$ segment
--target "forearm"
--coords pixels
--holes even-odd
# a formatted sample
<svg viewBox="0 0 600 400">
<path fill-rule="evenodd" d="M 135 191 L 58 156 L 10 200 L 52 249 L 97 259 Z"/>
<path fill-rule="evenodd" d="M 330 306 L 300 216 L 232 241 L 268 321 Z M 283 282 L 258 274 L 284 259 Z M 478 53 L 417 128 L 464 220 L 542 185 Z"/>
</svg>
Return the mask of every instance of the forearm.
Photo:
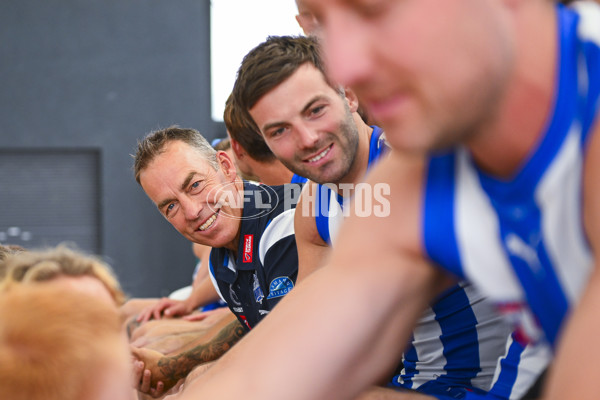
<svg viewBox="0 0 600 400">
<path fill-rule="evenodd" d="M 428 290 L 410 291 L 405 295 L 422 299 L 406 307 L 401 307 L 397 297 L 383 299 L 380 292 L 395 293 L 384 283 L 386 279 L 382 278 L 378 285 L 364 285 L 366 276 L 358 276 L 354 282 L 349 282 L 345 274 L 336 274 L 336 289 L 331 291 L 330 279 L 314 280 L 319 275 L 332 272 L 326 268 L 316 272 L 284 298 L 280 304 L 245 339 L 211 369 L 189 388 L 189 398 L 219 396 L 223 399 L 235 399 L 244 396 L 243 387 L 252 386 L 254 390 L 252 399 L 277 399 L 276 393 L 284 392 L 289 382 L 286 378 L 293 375 L 295 382 L 311 382 L 310 386 L 294 387 L 289 394 L 289 399 L 334 398 L 349 398 L 357 393 L 367 382 L 374 383 L 399 359 L 403 344 L 408 341 L 411 325 L 420 316 Z M 241 380 L 239 385 L 228 385 L 228 380 L 234 377 Z M 416 274 L 412 274 L 409 278 L 414 282 Z M 345 383 L 331 385 L 331 381 Z M 327 294 L 318 297 L 312 293 Z M 404 326 L 404 331 L 398 330 L 399 326 Z M 376 300 L 378 307 L 372 307 Z M 360 290 L 366 287 L 373 290 Z M 310 338 L 305 341 L 297 338 Z M 372 275 L 368 280 L 376 279 Z"/>
<path fill-rule="evenodd" d="M 213 285 L 210 277 L 206 276 L 200 281 L 195 283 L 192 292 L 186 302 L 191 309 L 192 310 L 218 300 L 220 298 Z"/>
<path fill-rule="evenodd" d="M 232 347 L 246 332 L 237 319 L 227 325 L 211 340 L 198 345 L 177 355 L 163 358 L 158 362 L 158 367 L 163 375 L 175 381 L 186 377 L 192 369 L 201 364 L 217 359 Z"/>
</svg>

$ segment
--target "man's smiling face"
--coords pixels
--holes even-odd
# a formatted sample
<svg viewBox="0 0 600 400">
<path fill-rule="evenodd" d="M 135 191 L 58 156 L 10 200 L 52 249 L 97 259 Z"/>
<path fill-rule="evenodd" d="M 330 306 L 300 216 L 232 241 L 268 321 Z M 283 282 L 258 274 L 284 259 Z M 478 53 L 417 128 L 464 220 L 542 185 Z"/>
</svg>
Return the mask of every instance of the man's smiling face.
<svg viewBox="0 0 600 400">
<path fill-rule="evenodd" d="M 237 191 L 234 182 L 236 177 L 234 164 L 224 151 L 217 153 L 218 170 L 214 169 L 208 161 L 195 149 L 182 141 L 175 140 L 166 144 L 162 152 L 156 156 L 140 174 L 140 183 L 145 192 L 156 205 L 163 216 L 185 237 L 193 242 L 215 247 L 225 247 L 236 250 L 240 224 L 241 209 L 233 209 L 228 205 L 221 204 L 219 200 L 223 197 L 224 191 Z M 224 197 L 229 198 L 237 193 L 229 193 Z"/>
</svg>

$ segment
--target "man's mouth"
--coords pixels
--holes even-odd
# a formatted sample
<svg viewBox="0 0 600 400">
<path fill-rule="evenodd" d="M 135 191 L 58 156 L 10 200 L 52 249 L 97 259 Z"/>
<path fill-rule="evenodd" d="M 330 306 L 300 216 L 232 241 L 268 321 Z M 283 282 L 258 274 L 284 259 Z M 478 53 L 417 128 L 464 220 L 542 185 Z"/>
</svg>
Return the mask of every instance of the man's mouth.
<svg viewBox="0 0 600 400">
<path fill-rule="evenodd" d="M 328 147 L 318 154 L 306 160 L 306 161 L 310 163 L 317 162 L 328 154 L 332 147 L 332 145 L 329 145 Z"/>
<path fill-rule="evenodd" d="M 204 231 L 211 227 L 216 220 L 217 218 L 218 210 L 201 225 L 199 226 L 198 230 L 203 231 Z"/>
</svg>

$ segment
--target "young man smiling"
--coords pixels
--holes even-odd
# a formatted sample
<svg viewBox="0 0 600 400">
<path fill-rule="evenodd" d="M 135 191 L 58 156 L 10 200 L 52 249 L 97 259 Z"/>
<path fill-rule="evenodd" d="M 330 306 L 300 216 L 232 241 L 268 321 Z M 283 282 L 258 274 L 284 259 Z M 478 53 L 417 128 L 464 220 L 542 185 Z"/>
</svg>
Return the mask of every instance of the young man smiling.
<svg viewBox="0 0 600 400">
<path fill-rule="evenodd" d="M 385 195 L 386 184 L 367 185 L 362 182 L 367 170 L 375 165 L 388 150 L 382 130 L 376 126 L 367 126 L 358 113 L 358 100 L 353 91 L 336 85 L 327 79 L 317 40 L 311 37 L 279 37 L 273 36 L 250 51 L 243 59 L 233 91 L 235 101 L 257 126 L 271 150 L 291 171 L 307 177 L 311 180 L 304 188 L 295 213 L 295 228 L 299 257 L 299 281 L 320 267 L 329 255 L 331 245 L 337 246 L 337 234 L 345 214 L 379 215 L 383 219 L 391 213 L 389 199 Z M 532 349 L 527 349 L 512 341 L 510 325 L 499 316 L 481 294 L 465 281 L 456 284 L 451 282 L 428 307 L 413 332 L 413 337 L 403 355 L 404 368 L 391 384 L 404 389 L 413 389 L 440 399 L 448 399 L 474 391 L 490 391 L 499 398 L 521 398 L 545 366 L 545 361 L 531 356 Z M 390 390 L 389 397 L 403 398 Z M 356 197 L 361 200 L 351 203 L 351 197 Z"/>
</svg>

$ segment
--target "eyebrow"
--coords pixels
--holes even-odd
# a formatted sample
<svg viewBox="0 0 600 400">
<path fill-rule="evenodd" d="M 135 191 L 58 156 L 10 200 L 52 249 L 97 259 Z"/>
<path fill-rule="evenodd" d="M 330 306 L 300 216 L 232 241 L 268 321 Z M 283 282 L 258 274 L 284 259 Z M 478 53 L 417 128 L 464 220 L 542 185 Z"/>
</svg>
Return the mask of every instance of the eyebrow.
<svg viewBox="0 0 600 400">
<path fill-rule="evenodd" d="M 180 188 L 183 192 L 192 180 L 197 174 L 197 172 L 196 171 L 192 171 L 188 173 L 188 174 L 180 187 Z M 156 207 L 160 210 L 162 210 L 162 208 L 175 200 L 174 198 L 170 198 L 162 201 Z"/>
<path fill-rule="evenodd" d="M 318 101 L 327 99 L 327 97 L 323 95 L 318 95 L 313 98 L 302 108 L 301 113 L 302 114 L 304 114 Z M 272 128 L 285 124 L 285 122 L 283 121 L 279 121 L 275 122 L 269 123 L 263 126 L 262 130 L 265 132 Z"/>
</svg>

